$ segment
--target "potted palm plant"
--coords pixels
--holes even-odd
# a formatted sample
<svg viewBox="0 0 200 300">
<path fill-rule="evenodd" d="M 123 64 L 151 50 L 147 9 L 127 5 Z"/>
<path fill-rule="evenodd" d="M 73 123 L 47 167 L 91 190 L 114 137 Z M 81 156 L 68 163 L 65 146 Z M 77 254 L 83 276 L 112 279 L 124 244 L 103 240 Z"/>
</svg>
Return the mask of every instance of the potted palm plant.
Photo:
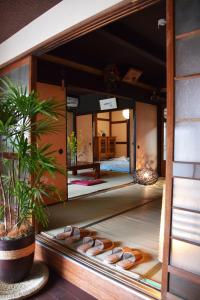
<svg viewBox="0 0 200 300">
<path fill-rule="evenodd" d="M 7 79 L 0 79 L 0 280 L 6 282 L 16 282 L 20 281 L 27 276 L 32 266 L 34 255 L 34 244 L 35 236 L 32 218 L 46 227 L 48 221 L 48 217 L 44 202 L 44 197 L 59 196 L 59 193 L 53 185 L 47 183 L 45 176 L 47 173 L 53 176 L 57 172 L 63 172 L 57 164 L 50 144 L 43 144 L 40 140 L 41 136 L 57 132 L 59 129 L 56 123 L 58 117 L 61 117 L 61 111 L 62 107 L 56 103 L 54 99 L 40 100 L 35 90 L 27 94 L 26 88 L 14 84 Z M 30 135 L 35 137 L 36 143 L 30 143 Z"/>
</svg>

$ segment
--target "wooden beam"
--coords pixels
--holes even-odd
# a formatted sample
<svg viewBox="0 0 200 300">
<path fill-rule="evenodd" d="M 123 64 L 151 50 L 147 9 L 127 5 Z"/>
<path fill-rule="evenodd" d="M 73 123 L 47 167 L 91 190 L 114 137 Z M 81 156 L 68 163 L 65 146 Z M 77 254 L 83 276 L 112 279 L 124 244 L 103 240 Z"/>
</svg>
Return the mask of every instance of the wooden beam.
<svg viewBox="0 0 200 300">
<path fill-rule="evenodd" d="M 151 99 L 152 92 L 143 89 L 139 87 L 134 87 L 123 82 L 119 81 L 116 87 L 111 88 L 108 90 L 105 84 L 103 77 L 97 75 L 82 71 L 77 70 L 70 67 L 61 65 L 57 63 L 52 62 L 38 59 L 38 81 L 40 82 L 53 84 L 60 85 L 62 80 L 64 79 L 68 86 L 84 88 L 95 91 L 97 91 L 100 93 L 111 94 L 117 97 L 122 98 L 137 99 L 141 99 L 150 103 Z"/>
<path fill-rule="evenodd" d="M 38 58 L 48 61 L 55 63 L 56 63 L 70 67 L 77 70 L 82 71 L 96 75 L 103 76 L 103 71 L 99 70 L 100 69 L 95 68 L 82 64 L 66 59 L 65 59 L 51 55 L 45 54 L 44 54 Z"/>
<path fill-rule="evenodd" d="M 145 50 L 135 45 L 134 45 L 120 37 L 114 34 L 107 31 L 101 29 L 101 30 L 98 31 L 98 34 L 123 47 L 141 55 L 147 59 L 148 59 L 157 64 L 163 67 L 166 67 L 166 62 L 152 54 Z"/>
<path fill-rule="evenodd" d="M 86 72 L 92 74 L 100 76 L 104 76 L 104 72 L 101 70 L 97 68 L 91 67 L 87 65 L 78 63 L 67 59 L 65 59 L 51 55 L 45 54 L 44 54 L 38 58 L 40 59 L 63 65 L 77 70 Z M 149 91 L 153 91 L 157 89 L 157 88 L 151 85 L 141 82 L 137 82 L 139 81 L 131 83 L 125 83 L 134 86 L 136 86 Z"/>
</svg>

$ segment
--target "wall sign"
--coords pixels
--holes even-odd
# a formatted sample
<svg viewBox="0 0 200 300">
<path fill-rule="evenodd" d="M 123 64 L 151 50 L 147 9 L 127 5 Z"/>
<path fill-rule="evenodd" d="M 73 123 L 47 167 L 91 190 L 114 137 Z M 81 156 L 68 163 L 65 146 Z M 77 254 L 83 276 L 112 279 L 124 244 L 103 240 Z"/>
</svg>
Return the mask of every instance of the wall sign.
<svg viewBox="0 0 200 300">
<path fill-rule="evenodd" d="M 100 108 L 102 110 L 109 110 L 116 109 L 117 107 L 117 103 L 116 98 L 108 98 L 110 99 L 105 99 L 99 100 Z"/>
</svg>

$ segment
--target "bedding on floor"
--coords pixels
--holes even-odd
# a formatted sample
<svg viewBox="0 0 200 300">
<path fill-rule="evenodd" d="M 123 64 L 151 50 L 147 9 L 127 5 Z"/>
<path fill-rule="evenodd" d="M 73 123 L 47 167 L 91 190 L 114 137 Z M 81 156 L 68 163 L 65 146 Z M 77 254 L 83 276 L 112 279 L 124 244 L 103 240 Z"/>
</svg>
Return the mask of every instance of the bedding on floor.
<svg viewBox="0 0 200 300">
<path fill-rule="evenodd" d="M 122 157 L 110 159 L 105 161 L 101 161 L 100 166 L 100 170 L 106 171 L 121 172 L 129 173 L 130 169 L 130 162 L 128 157 L 122 156 Z"/>
</svg>

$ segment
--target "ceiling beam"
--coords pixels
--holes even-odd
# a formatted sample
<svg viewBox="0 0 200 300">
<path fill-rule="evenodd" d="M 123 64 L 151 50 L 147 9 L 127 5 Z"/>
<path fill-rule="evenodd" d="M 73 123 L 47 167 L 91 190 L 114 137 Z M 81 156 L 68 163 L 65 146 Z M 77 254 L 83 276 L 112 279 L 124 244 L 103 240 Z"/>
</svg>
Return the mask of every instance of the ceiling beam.
<svg viewBox="0 0 200 300">
<path fill-rule="evenodd" d="M 87 65 L 82 64 L 66 59 L 65 59 L 51 55 L 45 54 L 44 54 L 38 58 L 40 59 L 51 62 L 60 64 L 65 66 L 70 67 L 77 70 L 86 72 L 91 74 L 100 76 L 104 76 L 104 72 L 101 70 L 97 68 L 91 67 Z M 151 85 L 149 85 L 145 83 L 137 81 L 138 82 L 127 83 L 125 83 L 134 86 L 136 86 L 149 91 L 153 91 L 157 90 L 157 88 Z"/>
<path fill-rule="evenodd" d="M 139 87 L 134 87 L 123 82 L 124 81 L 119 81 L 116 87 L 112 87 L 108 88 L 105 83 L 102 76 L 92 74 L 87 72 L 74 69 L 72 67 L 64 66 L 60 64 L 53 62 L 38 59 L 38 68 L 37 80 L 40 82 L 44 82 L 57 85 L 61 85 L 61 82 L 64 80 L 66 86 L 75 86 L 88 89 L 95 90 L 101 93 L 102 92 L 111 94 L 115 95 L 120 98 L 124 98 L 141 99 L 148 102 L 152 95 L 152 91 L 148 91 Z"/>
<path fill-rule="evenodd" d="M 166 67 L 166 62 L 163 60 L 143 49 L 142 48 L 135 45 L 116 35 L 105 30 L 102 29 L 98 31 L 98 35 L 99 34 L 103 37 L 108 39 L 113 42 L 116 43 L 122 47 L 123 47 L 141 55 L 145 58 L 150 60 L 155 63 L 163 67 Z"/>
</svg>

